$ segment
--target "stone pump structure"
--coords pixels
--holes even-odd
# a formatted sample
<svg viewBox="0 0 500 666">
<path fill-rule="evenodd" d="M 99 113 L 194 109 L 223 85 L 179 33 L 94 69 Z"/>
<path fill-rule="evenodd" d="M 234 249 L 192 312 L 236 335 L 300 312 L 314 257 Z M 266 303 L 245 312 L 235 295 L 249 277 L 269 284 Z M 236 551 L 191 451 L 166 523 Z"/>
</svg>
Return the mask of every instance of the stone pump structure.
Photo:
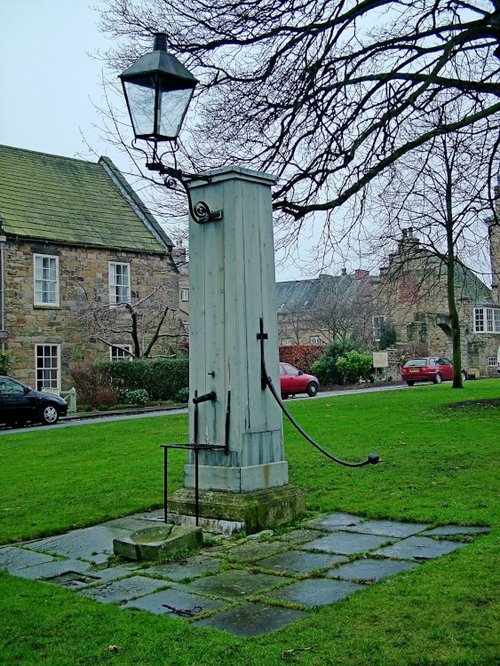
<svg viewBox="0 0 500 666">
<path fill-rule="evenodd" d="M 165 444 L 165 521 L 180 523 L 183 516 L 195 516 L 197 525 L 224 520 L 227 529 L 244 529 L 248 532 L 286 523 L 303 513 L 306 504 L 303 492 L 288 484 L 288 467 L 284 455 L 281 410 L 292 420 L 279 397 L 277 313 L 276 307 L 271 188 L 275 181 L 274 176 L 242 168 L 227 167 L 200 174 L 188 174 L 164 165 L 157 149 L 162 142 L 176 140 L 197 81 L 193 76 L 166 48 L 166 35 L 157 33 L 154 50 L 138 59 L 120 75 L 136 140 L 144 140 L 149 147 L 146 166 L 165 178 L 168 188 L 180 182 L 188 196 L 190 216 L 190 362 L 189 445 Z M 188 448 L 189 458 L 184 470 L 184 487 L 168 498 L 168 451 L 172 448 Z M 294 423 L 310 442 L 334 461 L 350 465 L 325 452 Z M 378 461 L 375 455 L 355 466 Z"/>
<path fill-rule="evenodd" d="M 274 176 L 241 168 L 223 168 L 193 179 L 188 186 L 193 200 L 199 197 L 212 209 L 223 211 L 222 219 L 201 224 L 190 219 L 190 376 L 189 433 L 192 450 L 184 472 L 184 489 L 175 493 L 168 507 L 179 514 L 195 514 L 197 493 L 199 514 L 204 518 L 229 520 L 244 524 L 247 531 L 288 522 L 305 510 L 304 493 L 288 484 L 288 467 L 284 457 L 281 409 L 263 381 L 262 358 L 274 384 L 279 387 L 279 369 L 271 192 Z"/>
</svg>

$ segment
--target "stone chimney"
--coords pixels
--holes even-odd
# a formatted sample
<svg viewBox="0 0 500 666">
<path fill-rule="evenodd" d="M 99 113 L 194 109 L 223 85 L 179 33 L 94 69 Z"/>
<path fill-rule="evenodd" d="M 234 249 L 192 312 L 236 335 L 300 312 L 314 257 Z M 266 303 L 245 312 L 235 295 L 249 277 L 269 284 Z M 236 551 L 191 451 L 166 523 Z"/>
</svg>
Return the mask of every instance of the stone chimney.
<svg viewBox="0 0 500 666">
<path fill-rule="evenodd" d="M 360 281 L 364 281 L 369 279 L 370 276 L 369 271 L 360 269 L 356 269 L 354 272 L 354 276 L 356 280 Z"/>
</svg>

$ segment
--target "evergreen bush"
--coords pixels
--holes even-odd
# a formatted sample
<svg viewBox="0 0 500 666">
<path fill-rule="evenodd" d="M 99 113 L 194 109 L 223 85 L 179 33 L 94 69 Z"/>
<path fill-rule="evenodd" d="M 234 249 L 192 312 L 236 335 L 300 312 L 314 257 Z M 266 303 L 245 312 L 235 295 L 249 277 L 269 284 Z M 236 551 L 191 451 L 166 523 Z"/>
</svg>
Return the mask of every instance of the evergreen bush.
<svg viewBox="0 0 500 666">
<path fill-rule="evenodd" d="M 110 378 L 110 383 L 117 392 L 120 401 L 126 401 L 126 393 L 140 389 L 147 392 L 149 399 L 153 401 L 164 400 L 174 400 L 179 391 L 187 386 L 189 382 L 189 362 L 187 358 L 157 359 L 152 360 L 138 359 L 131 361 L 105 361 L 97 364 L 100 370 Z"/>
<path fill-rule="evenodd" d="M 313 363 L 310 370 L 312 374 L 316 375 L 321 384 L 326 385 L 333 385 L 342 383 L 342 377 L 336 365 L 338 359 L 354 349 L 350 340 L 334 340 L 327 345 L 324 350 L 319 359 Z"/>
<path fill-rule="evenodd" d="M 0 375 L 10 375 L 11 360 L 11 356 L 9 352 L 0 352 Z"/>
<path fill-rule="evenodd" d="M 372 364 L 372 355 L 361 353 L 355 350 L 351 350 L 344 356 L 338 358 L 336 364 L 337 371 L 343 384 L 353 384 L 358 383 L 361 379 L 373 381 L 374 371 Z"/>
</svg>

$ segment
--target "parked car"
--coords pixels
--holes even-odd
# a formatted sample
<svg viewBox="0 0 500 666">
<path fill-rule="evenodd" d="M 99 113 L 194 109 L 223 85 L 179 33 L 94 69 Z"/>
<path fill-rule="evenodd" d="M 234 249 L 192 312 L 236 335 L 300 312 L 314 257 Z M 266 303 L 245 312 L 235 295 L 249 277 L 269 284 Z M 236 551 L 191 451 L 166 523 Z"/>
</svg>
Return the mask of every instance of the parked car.
<svg viewBox="0 0 500 666">
<path fill-rule="evenodd" d="M 287 363 L 280 363 L 280 384 L 282 397 L 285 398 L 293 394 L 306 393 L 311 397 L 317 394 L 319 387 L 319 381 L 315 376 L 303 373 L 304 372 Z"/>
<path fill-rule="evenodd" d="M 68 405 L 66 400 L 53 393 L 37 391 L 8 376 L 0 376 L 0 422 L 15 427 L 22 427 L 27 421 L 34 422 L 39 422 L 45 425 L 53 424 L 57 422 L 60 416 L 66 416 Z"/>
<path fill-rule="evenodd" d="M 435 356 L 436 357 L 427 357 L 411 359 L 404 364 L 401 374 L 402 378 L 409 386 L 413 386 L 417 381 L 430 381 L 438 384 L 444 381 L 452 380 L 454 370 L 453 363 L 447 358 Z M 462 370 L 462 378 L 464 381 L 467 377 L 466 372 Z"/>
</svg>

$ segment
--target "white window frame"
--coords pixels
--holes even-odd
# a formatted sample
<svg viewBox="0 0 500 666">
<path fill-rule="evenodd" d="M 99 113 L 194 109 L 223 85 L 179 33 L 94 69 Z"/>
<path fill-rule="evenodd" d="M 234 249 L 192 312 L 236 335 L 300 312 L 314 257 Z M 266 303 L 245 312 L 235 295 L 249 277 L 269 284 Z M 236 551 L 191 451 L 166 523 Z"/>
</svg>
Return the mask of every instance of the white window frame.
<svg viewBox="0 0 500 666">
<path fill-rule="evenodd" d="M 497 367 L 497 356 L 491 356 L 487 357 L 487 366 L 490 367 Z"/>
<path fill-rule="evenodd" d="M 180 292 L 180 296 L 181 302 L 189 302 L 189 289 L 187 288 L 181 288 Z"/>
<path fill-rule="evenodd" d="M 474 310 L 473 317 L 474 331 L 475 333 L 496 334 L 500 334 L 500 307 L 491 306 L 475 307 Z"/>
<path fill-rule="evenodd" d="M 60 300 L 59 285 L 59 257 L 56 255 L 49 255 L 33 253 L 33 276 L 34 306 L 53 307 L 59 307 Z M 53 300 L 43 300 L 43 294 L 49 294 L 47 287 L 49 285 L 54 285 L 53 294 Z M 55 279 L 51 279 L 49 274 L 53 269 L 55 273 Z M 48 266 L 43 264 L 49 264 Z"/>
<path fill-rule="evenodd" d="M 291 346 L 295 343 L 294 342 L 291 337 L 286 337 L 281 339 L 281 346 Z"/>
<path fill-rule="evenodd" d="M 131 293 L 131 289 L 130 285 L 131 281 L 131 272 L 130 263 L 125 262 L 109 261 L 108 264 L 109 301 L 111 305 L 116 305 L 124 303 L 130 303 Z M 126 282 L 119 282 L 117 279 L 117 267 L 126 268 Z M 126 289 L 126 294 L 120 294 L 120 290 Z"/>
<path fill-rule="evenodd" d="M 61 391 L 61 351 L 60 344 L 46 343 L 37 343 L 35 346 L 35 371 L 36 387 L 38 391 L 46 388 L 57 391 Z M 39 348 L 45 348 L 42 356 L 39 357 Z M 39 366 L 39 358 L 43 359 L 43 365 Z M 50 373 L 51 377 L 43 376 L 46 372 Z M 47 348 L 50 348 L 49 354 L 46 355 Z M 52 363 L 55 359 L 55 365 Z M 49 359 L 49 363 L 45 362 Z M 53 375 L 55 370 L 55 377 Z"/>
<path fill-rule="evenodd" d="M 373 338 L 375 342 L 379 342 L 381 338 L 382 328 L 384 326 L 386 319 L 384 315 L 372 316 L 372 324 Z"/>
<path fill-rule="evenodd" d="M 132 345 L 128 344 L 119 344 L 110 346 L 110 361 L 121 361 L 125 360 L 132 361 Z M 125 352 L 131 352 L 129 353 Z"/>
<path fill-rule="evenodd" d="M 311 335 L 313 336 L 309 336 L 309 344 L 315 345 L 319 345 L 322 344 L 322 340 L 320 336 L 316 335 Z"/>
</svg>

